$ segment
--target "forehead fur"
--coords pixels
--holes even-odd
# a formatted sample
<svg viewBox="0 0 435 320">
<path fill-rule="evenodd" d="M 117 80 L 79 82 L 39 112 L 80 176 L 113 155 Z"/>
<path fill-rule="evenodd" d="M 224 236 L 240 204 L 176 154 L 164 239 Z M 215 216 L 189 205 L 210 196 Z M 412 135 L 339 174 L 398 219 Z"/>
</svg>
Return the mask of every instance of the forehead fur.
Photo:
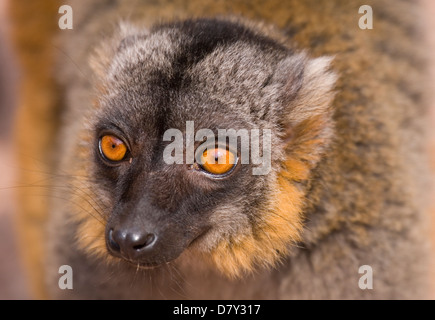
<svg viewBox="0 0 435 320">
<path fill-rule="evenodd" d="M 116 120 L 123 112 L 128 120 L 133 112 L 143 114 L 146 119 L 170 118 L 177 119 L 181 123 L 187 120 L 205 121 L 204 125 L 213 125 L 207 122 L 211 113 L 228 118 L 230 124 L 239 118 L 261 127 L 268 126 L 269 121 L 275 122 L 278 118 L 276 106 L 282 84 L 273 77 L 281 61 L 288 56 L 293 56 L 295 65 L 306 59 L 304 54 L 294 54 L 292 50 L 284 46 L 277 40 L 267 37 L 253 29 L 232 21 L 211 19 L 199 19 L 159 25 L 148 31 L 142 31 L 134 27 L 124 25 L 111 45 L 113 54 L 100 77 L 105 94 L 99 96 L 100 104 L 106 106 L 105 111 L 112 108 L 118 115 L 110 117 Z"/>
<path fill-rule="evenodd" d="M 244 44 L 255 48 L 256 53 L 261 51 L 264 56 L 263 63 L 279 53 L 285 53 L 289 50 L 278 42 L 257 33 L 241 24 L 225 20 L 209 19 L 200 19 L 198 20 L 189 20 L 176 23 L 158 25 L 150 31 L 140 31 L 135 27 L 123 25 L 117 38 L 118 43 L 114 42 L 115 49 L 109 69 L 106 73 L 108 80 L 112 80 L 114 76 L 130 71 L 132 67 L 139 68 L 143 72 L 150 73 L 157 71 L 168 77 L 167 86 L 171 81 L 178 81 L 177 76 L 183 76 L 192 67 L 219 48 L 228 47 L 234 44 Z M 234 52 L 238 52 L 237 47 L 233 48 Z M 241 51 L 239 57 L 244 56 Z M 172 83 L 176 85 L 180 83 Z"/>
</svg>

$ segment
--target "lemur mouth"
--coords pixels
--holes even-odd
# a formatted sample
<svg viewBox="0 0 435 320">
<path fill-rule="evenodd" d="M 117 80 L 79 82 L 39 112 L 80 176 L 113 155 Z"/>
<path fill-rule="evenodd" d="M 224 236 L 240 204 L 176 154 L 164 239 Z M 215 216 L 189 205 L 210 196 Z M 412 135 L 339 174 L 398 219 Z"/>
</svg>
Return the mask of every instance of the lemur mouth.
<svg viewBox="0 0 435 320">
<path fill-rule="evenodd" d="M 172 261 L 168 261 L 153 263 L 147 263 L 139 262 L 131 260 L 125 259 L 123 258 L 122 260 L 126 261 L 128 264 L 133 266 L 138 270 L 153 270 L 158 268 L 164 265 L 169 265 L 173 260 Z"/>
<path fill-rule="evenodd" d="M 121 259 L 127 262 L 138 270 L 154 270 L 166 265 L 167 266 L 174 262 L 179 258 L 177 256 L 176 258 L 168 261 L 154 262 L 149 262 L 145 263 L 123 258 Z M 212 228 L 211 226 L 210 226 L 193 239 L 186 247 L 184 251 L 189 248 L 194 247 L 199 243 L 201 242 L 201 241 Z"/>
</svg>

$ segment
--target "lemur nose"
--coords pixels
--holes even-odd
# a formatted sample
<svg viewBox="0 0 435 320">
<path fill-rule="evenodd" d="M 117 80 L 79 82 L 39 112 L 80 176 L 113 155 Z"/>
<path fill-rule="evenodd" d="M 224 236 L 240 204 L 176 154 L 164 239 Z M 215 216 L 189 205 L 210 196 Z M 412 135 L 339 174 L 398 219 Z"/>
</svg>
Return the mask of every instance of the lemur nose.
<svg viewBox="0 0 435 320">
<path fill-rule="evenodd" d="M 110 229 L 108 236 L 108 244 L 111 250 L 122 255 L 123 257 L 131 260 L 135 260 L 139 259 L 145 254 L 153 250 L 154 244 L 156 243 L 157 237 L 154 233 L 150 233 L 144 230 L 140 230 L 138 229 L 134 230 L 118 229 Z"/>
</svg>

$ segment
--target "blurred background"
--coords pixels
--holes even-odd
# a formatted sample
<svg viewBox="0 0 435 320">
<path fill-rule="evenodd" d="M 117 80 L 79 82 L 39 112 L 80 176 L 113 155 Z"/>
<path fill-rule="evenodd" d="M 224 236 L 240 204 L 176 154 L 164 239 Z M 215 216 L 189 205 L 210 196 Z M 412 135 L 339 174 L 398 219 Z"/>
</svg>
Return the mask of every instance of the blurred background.
<svg viewBox="0 0 435 320">
<path fill-rule="evenodd" d="M 16 107 L 16 89 L 20 79 L 20 71 L 17 66 L 13 49 L 10 43 L 9 34 L 10 28 L 7 7 L 9 0 L 0 0 L 0 149 L 1 153 L 0 160 L 0 299 L 27 299 L 31 298 L 26 277 L 17 248 L 17 243 L 14 220 L 14 189 L 18 187 L 14 179 L 16 167 L 13 157 L 13 148 L 12 133 L 14 126 L 14 114 Z M 431 120 L 435 126 L 435 18 L 435 0 L 424 0 L 425 12 L 425 24 L 427 32 L 427 41 L 421 45 L 426 47 L 428 52 L 434 53 L 431 63 L 431 85 L 433 96 L 431 100 Z M 435 135 L 428 146 L 428 153 L 431 157 L 434 171 L 435 169 Z M 435 298 L 435 274 L 432 278 L 432 298 Z M 435 221 L 432 225 L 433 242 L 435 245 Z M 435 212 L 435 208 L 431 211 Z"/>
<path fill-rule="evenodd" d="M 13 190 L 16 185 L 14 181 L 14 174 L 15 170 L 13 156 L 12 133 L 16 100 L 16 90 L 19 79 L 19 74 L 11 45 L 9 39 L 9 22 L 7 14 L 7 4 L 8 0 L 0 0 L 0 150 L 2 150 L 0 160 L 0 299 L 26 299 L 30 298 L 29 290 L 26 279 L 17 250 L 17 241 L 15 235 Z"/>
</svg>

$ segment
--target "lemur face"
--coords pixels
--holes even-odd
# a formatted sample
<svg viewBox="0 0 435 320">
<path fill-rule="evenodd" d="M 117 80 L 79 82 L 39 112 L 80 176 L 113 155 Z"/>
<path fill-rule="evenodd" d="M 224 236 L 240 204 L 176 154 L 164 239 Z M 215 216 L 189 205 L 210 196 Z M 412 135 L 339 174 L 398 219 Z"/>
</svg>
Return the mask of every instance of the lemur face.
<svg viewBox="0 0 435 320">
<path fill-rule="evenodd" d="M 332 96 L 329 91 L 336 77 L 327 71 L 328 59 L 308 60 L 304 54 L 296 53 L 279 42 L 237 22 L 204 19 L 161 25 L 147 32 L 127 27 L 94 57 L 94 66 L 98 79 L 97 101 L 82 135 L 89 137 L 80 150 L 83 169 L 91 188 L 98 189 L 104 209 L 100 213 L 104 223 L 99 223 L 86 214 L 79 217 L 78 240 L 85 251 L 147 267 L 156 267 L 176 259 L 187 250 L 213 263 L 228 276 L 236 276 L 261 264 L 271 265 L 286 253 L 291 243 L 299 240 L 302 227 L 304 184 L 328 142 L 330 134 L 329 103 Z M 218 140 L 218 131 L 225 129 L 248 133 L 248 145 L 242 150 L 242 136 L 234 148 L 227 139 Z M 268 131 L 271 135 L 261 137 L 257 148 L 268 163 L 259 163 L 252 160 L 252 130 L 261 133 Z M 167 162 L 167 151 L 178 136 L 181 161 Z M 304 88 L 304 81 L 313 81 L 322 76 L 330 82 L 317 88 Z M 194 137 L 200 128 L 216 136 L 214 141 Z M 178 131 L 180 135 L 167 140 L 168 129 Z M 270 166 L 261 174 L 253 174 L 259 166 Z M 240 159 L 247 146 L 248 158 Z"/>
</svg>

